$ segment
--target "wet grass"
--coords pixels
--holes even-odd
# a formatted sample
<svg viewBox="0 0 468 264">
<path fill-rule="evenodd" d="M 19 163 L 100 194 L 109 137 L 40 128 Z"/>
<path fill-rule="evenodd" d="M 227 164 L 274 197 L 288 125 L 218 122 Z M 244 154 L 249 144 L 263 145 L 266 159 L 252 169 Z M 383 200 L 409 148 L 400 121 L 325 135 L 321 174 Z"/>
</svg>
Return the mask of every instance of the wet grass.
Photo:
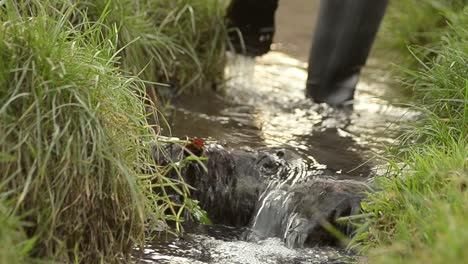
<svg viewBox="0 0 468 264">
<path fill-rule="evenodd" d="M 413 90 L 419 102 L 412 108 L 422 113 L 423 118 L 414 124 L 409 124 L 408 130 L 400 139 L 399 143 L 388 156 L 390 166 L 386 177 L 377 178 L 376 184 L 380 191 L 369 195 L 369 199 L 363 205 L 366 214 L 370 214 L 356 239 L 360 240 L 370 256 L 369 263 L 463 263 L 468 257 L 466 249 L 468 245 L 468 207 L 466 202 L 468 198 L 467 186 L 468 182 L 468 32 L 468 8 L 464 10 L 455 9 L 445 12 L 451 15 L 444 32 L 440 31 L 438 37 L 433 38 L 425 47 L 413 47 L 418 50 L 415 54 L 431 54 L 427 57 L 414 57 L 419 63 L 419 67 L 410 66 L 402 69 L 406 77 L 404 84 Z"/>
<path fill-rule="evenodd" d="M 171 193 L 178 193 L 183 199 L 188 197 L 188 188 L 181 179 L 169 179 L 164 176 L 166 168 L 156 166 L 151 156 L 151 144 L 158 144 L 156 130 L 147 123 L 148 114 L 157 110 L 146 104 L 145 81 L 122 70 L 120 58 L 119 29 L 115 24 L 108 26 L 104 23 L 106 13 L 95 23 L 87 19 L 83 11 L 70 6 L 56 9 L 47 1 L 7 1 L 0 1 L 0 197 L 1 202 L 0 231 L 0 259 L 5 258 L 10 261 L 0 263 L 30 263 L 29 257 L 62 263 L 103 263 L 128 262 L 129 254 L 134 246 L 143 244 L 149 227 L 168 225 L 164 222 L 176 222 L 175 227 L 180 230 L 180 223 L 185 210 L 198 210 L 196 203 L 178 204 L 171 199 Z"/>
</svg>

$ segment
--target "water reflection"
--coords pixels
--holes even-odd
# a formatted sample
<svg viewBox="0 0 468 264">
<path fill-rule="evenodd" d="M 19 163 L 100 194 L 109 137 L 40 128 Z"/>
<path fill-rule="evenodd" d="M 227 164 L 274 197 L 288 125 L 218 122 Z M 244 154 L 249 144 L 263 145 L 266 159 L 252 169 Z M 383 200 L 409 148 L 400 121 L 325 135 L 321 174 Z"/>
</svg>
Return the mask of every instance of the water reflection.
<svg viewBox="0 0 468 264">
<path fill-rule="evenodd" d="M 364 81 L 359 83 L 353 109 L 335 109 L 322 104 L 315 104 L 304 97 L 304 84 L 307 76 L 306 64 L 278 52 L 272 52 L 258 59 L 239 57 L 232 57 L 230 66 L 225 70 L 229 80 L 226 97 L 209 94 L 196 97 L 182 98 L 177 101 L 170 117 L 173 135 L 181 137 L 185 136 L 208 137 L 225 143 L 232 147 L 246 146 L 255 147 L 289 147 L 295 149 L 306 159 L 314 159 L 337 170 L 349 171 L 363 164 L 372 165 L 374 161 L 368 162 L 375 154 L 383 149 L 383 143 L 390 144 L 394 141 L 400 130 L 398 121 L 402 119 L 407 120 L 415 115 L 402 106 L 393 105 L 390 101 L 396 100 L 402 102 L 405 98 L 383 80 L 385 76 L 383 70 L 376 67 L 364 73 Z M 366 165 L 360 170 L 354 170 L 355 174 L 366 176 Z"/>
<path fill-rule="evenodd" d="M 405 98 L 398 90 L 391 87 L 386 79 L 386 71 L 377 67 L 372 67 L 363 74 L 363 80 L 359 83 L 353 109 L 335 109 L 323 104 L 316 104 L 305 98 L 304 89 L 306 77 L 306 64 L 279 52 L 273 52 L 255 60 L 242 57 L 232 57 L 230 66 L 226 70 L 228 80 L 226 97 L 210 94 L 180 98 L 175 102 L 168 119 L 171 124 L 173 136 L 182 137 L 186 136 L 208 138 L 221 142 L 232 148 L 248 146 L 253 148 L 278 147 L 292 150 L 300 156 L 298 171 L 306 175 L 313 175 L 314 171 L 326 170 L 334 177 L 344 179 L 367 179 L 378 163 L 374 153 L 382 152 L 384 144 L 393 143 L 400 130 L 399 121 L 414 118 L 417 114 L 409 112 L 403 105 L 396 105 L 391 102 L 404 102 Z M 149 243 L 142 258 L 142 262 L 172 263 L 328 263 L 337 253 L 336 249 L 325 248 L 303 249 L 287 249 L 279 239 L 270 239 L 247 243 L 235 235 L 243 230 L 235 229 L 217 228 L 216 232 L 193 230 L 188 239 L 172 238 L 166 241 L 159 239 Z M 378 65 L 378 61 L 373 61 L 374 65 Z"/>
<path fill-rule="evenodd" d="M 291 263 L 298 264 L 341 263 L 352 263 L 356 262 L 356 258 L 350 257 L 343 257 L 344 252 L 330 247 L 299 249 L 289 249 L 277 238 L 270 238 L 255 242 L 247 242 L 240 239 L 238 231 L 228 227 L 218 226 L 211 227 L 200 227 L 195 230 L 189 230 L 185 238 L 170 237 L 163 242 L 159 240 L 150 241 L 142 251 L 141 255 L 135 254 L 138 259 L 136 263 L 188 264 L 204 264 L 208 263 L 215 264 L 262 264 L 266 263 L 287 264 Z"/>
</svg>

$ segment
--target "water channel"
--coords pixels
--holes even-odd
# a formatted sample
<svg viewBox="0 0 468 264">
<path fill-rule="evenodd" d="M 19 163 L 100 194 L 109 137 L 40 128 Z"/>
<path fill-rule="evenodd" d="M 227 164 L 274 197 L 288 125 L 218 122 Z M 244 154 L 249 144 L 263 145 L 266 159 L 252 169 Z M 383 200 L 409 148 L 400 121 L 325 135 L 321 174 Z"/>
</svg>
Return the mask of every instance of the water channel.
<svg viewBox="0 0 468 264">
<path fill-rule="evenodd" d="M 390 74 L 378 59 L 371 58 L 361 77 L 353 107 L 335 109 L 323 104 L 315 104 L 304 97 L 304 86 L 307 75 L 305 62 L 310 42 L 317 1 L 296 0 L 287 5 L 280 5 L 277 16 L 278 32 L 274 46 L 276 50 L 256 59 L 229 55 L 229 64 L 226 70 L 227 81 L 226 95 L 206 94 L 175 99 L 168 117 L 174 137 L 197 137 L 221 142 L 227 148 L 237 149 L 246 148 L 256 149 L 283 148 L 297 155 L 297 169 L 294 180 L 312 177 L 318 177 L 322 174 L 335 179 L 356 181 L 367 183 L 377 174 L 382 163 L 376 156 L 383 152 L 385 146 L 392 143 L 401 131 L 401 122 L 416 116 L 403 105 L 408 102 L 403 91 L 390 81 Z M 250 225 L 245 227 L 213 226 L 187 226 L 185 238 L 178 238 L 165 234 L 149 242 L 143 250 L 144 254 L 138 257 L 138 263 L 318 263 L 351 263 L 364 261 L 363 259 L 343 251 L 343 249 L 325 246 L 298 248 L 291 247 L 284 239 L 273 237 L 258 237 L 254 239 L 247 235 L 268 221 L 268 212 L 259 210 Z M 263 196 L 257 203 L 274 203 Z M 299 27 L 293 25 L 311 25 Z"/>
</svg>

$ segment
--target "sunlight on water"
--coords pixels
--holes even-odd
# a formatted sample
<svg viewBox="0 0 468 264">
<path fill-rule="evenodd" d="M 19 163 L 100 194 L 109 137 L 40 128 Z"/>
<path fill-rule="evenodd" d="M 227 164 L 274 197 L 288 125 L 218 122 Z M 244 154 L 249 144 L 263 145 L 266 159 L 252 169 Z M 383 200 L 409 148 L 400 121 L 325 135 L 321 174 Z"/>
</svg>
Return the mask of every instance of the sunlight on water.
<svg viewBox="0 0 468 264">
<path fill-rule="evenodd" d="M 250 147 L 254 148 L 271 147 L 281 147 L 297 154 L 297 158 L 292 161 L 283 176 L 271 179 L 267 188 L 260 197 L 252 223 L 253 232 L 248 238 L 240 236 L 224 237 L 239 232 L 236 228 L 220 231 L 220 236 L 198 231 L 192 232 L 188 239 L 172 239 L 166 242 L 149 242 L 140 263 L 324 263 L 342 254 L 331 248 L 290 249 L 286 246 L 302 246 L 307 238 L 306 230 L 310 230 L 310 221 L 299 214 L 295 209 L 302 194 L 307 192 L 307 184 L 313 184 L 314 180 L 320 178 L 323 184 L 327 183 L 325 174 L 341 181 L 352 179 L 357 182 L 356 186 L 369 179 L 381 163 L 373 157 L 384 149 L 384 144 L 392 144 L 401 131 L 400 121 L 413 120 L 418 114 L 409 112 L 405 106 L 394 102 L 405 102 L 405 98 L 387 80 L 388 74 L 377 67 L 369 67 L 359 82 L 353 109 L 335 109 L 323 104 L 316 104 L 305 98 L 304 91 L 307 74 L 307 64 L 279 52 L 272 52 L 260 58 L 230 57 L 230 65 L 226 68 L 227 82 L 226 97 L 209 94 L 182 98 L 175 102 L 173 110 L 168 119 L 172 126 L 172 135 L 178 137 L 189 136 L 207 138 L 223 143 L 229 148 Z M 378 65 L 378 61 L 371 61 L 372 65 Z M 278 236 L 274 240 L 268 236 Z"/>
<path fill-rule="evenodd" d="M 144 256 L 136 263 L 187 264 L 192 263 L 197 264 L 201 263 L 224 264 L 263 264 L 268 263 L 283 264 L 294 263 L 298 264 L 333 263 L 354 262 L 353 258 L 342 258 L 342 252 L 332 248 L 321 248 L 293 249 L 287 248 L 278 238 L 270 238 L 256 242 L 248 242 L 236 240 L 227 241 L 219 238 L 215 238 L 203 235 L 192 235 L 190 241 L 185 241 L 174 238 L 169 241 L 166 245 L 174 247 L 179 247 L 178 250 L 169 250 L 165 255 L 158 252 L 161 245 L 149 244 L 148 247 L 152 247 L 157 249 L 148 248 L 144 250 Z M 169 255 L 168 252 L 174 253 Z"/>
<path fill-rule="evenodd" d="M 370 84 L 365 80 L 359 83 L 353 111 L 331 109 L 324 104 L 318 105 L 305 98 L 304 93 L 305 82 L 307 77 L 306 64 L 296 60 L 284 54 L 276 52 L 272 52 L 256 60 L 250 58 L 240 57 L 231 57 L 232 63 L 227 72 L 230 81 L 227 91 L 232 98 L 239 103 L 251 105 L 257 109 L 255 117 L 261 126 L 261 135 L 267 145 L 272 146 L 291 144 L 300 148 L 301 144 L 294 144 L 301 141 L 301 136 L 307 136 L 312 135 L 316 132 L 321 132 L 329 128 L 340 128 L 348 133 L 342 133 L 338 136 L 350 137 L 355 141 L 364 145 L 373 144 L 369 139 L 374 138 L 376 142 L 392 143 L 399 128 L 395 123 L 402 118 L 406 120 L 413 117 L 415 113 L 409 113 L 405 107 L 393 105 L 381 98 L 385 95 L 386 91 L 393 89 L 385 83 L 379 82 Z"/>
</svg>

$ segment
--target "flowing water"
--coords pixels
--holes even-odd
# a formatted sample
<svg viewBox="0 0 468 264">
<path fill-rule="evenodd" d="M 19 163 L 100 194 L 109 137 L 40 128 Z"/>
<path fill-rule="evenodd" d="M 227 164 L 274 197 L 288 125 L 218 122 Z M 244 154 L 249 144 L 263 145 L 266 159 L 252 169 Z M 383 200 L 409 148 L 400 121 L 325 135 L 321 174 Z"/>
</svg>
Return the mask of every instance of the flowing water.
<svg viewBox="0 0 468 264">
<path fill-rule="evenodd" d="M 392 143 L 400 130 L 396 122 L 402 119 L 406 120 L 414 116 L 401 104 L 408 103 L 401 92 L 394 87 L 389 87 L 388 75 L 384 70 L 377 67 L 377 61 L 370 61 L 370 66 L 362 76 L 363 80 L 359 83 L 353 108 L 335 109 L 323 104 L 316 104 L 305 98 L 304 93 L 305 80 L 307 76 L 306 64 L 280 52 L 272 52 L 258 59 L 240 57 L 231 58 L 231 63 L 227 70 L 228 80 L 227 95 L 223 97 L 215 94 L 208 94 L 183 98 L 176 101 L 169 119 L 172 126 L 172 135 L 179 137 L 193 137 L 208 138 L 226 143 L 231 147 L 286 147 L 295 151 L 311 164 L 323 166 L 347 176 L 358 177 L 368 177 L 373 166 L 372 160 L 375 152 L 381 151 L 384 143 Z"/>
<path fill-rule="evenodd" d="M 414 118 L 416 114 L 408 111 L 403 105 L 408 102 L 404 93 L 389 81 L 389 74 L 378 60 L 370 59 L 362 75 L 352 108 L 334 109 L 322 104 L 316 104 L 305 98 L 304 93 L 305 81 L 307 76 L 305 60 L 310 42 L 317 1 L 303 0 L 291 0 L 289 4 L 280 5 L 277 15 L 278 29 L 275 48 L 284 52 L 273 52 L 256 59 L 231 56 L 226 72 L 228 78 L 225 97 L 212 93 L 176 99 L 167 118 L 171 126 L 171 135 L 178 137 L 198 137 L 219 142 L 228 148 L 239 149 L 283 149 L 293 154 L 283 177 L 272 178 L 256 202 L 254 214 L 249 225 L 244 227 L 214 226 L 186 226 L 186 236 L 179 238 L 164 233 L 149 241 L 135 258 L 140 263 L 337 263 L 365 262 L 365 260 L 345 252 L 341 248 L 307 244 L 307 234 L 303 233 L 309 221 L 296 212 L 297 200 L 294 195 L 316 178 L 343 181 L 369 182 L 378 171 L 380 163 L 375 157 L 384 150 L 384 146 L 393 142 L 401 130 L 400 121 Z"/>
<path fill-rule="evenodd" d="M 295 186 L 300 186 L 313 177 L 327 176 L 337 180 L 351 179 L 366 182 L 376 173 L 379 163 L 375 155 L 382 152 L 384 145 L 392 143 L 400 130 L 399 121 L 413 118 L 414 114 L 394 102 L 405 102 L 404 97 L 398 89 L 389 86 L 387 73 L 378 67 L 378 61 L 371 61 L 359 84 L 353 109 L 335 109 L 323 104 L 315 104 L 304 97 L 304 86 L 306 75 L 306 64 L 280 52 L 272 52 L 260 58 L 232 57 L 226 72 L 229 79 L 226 96 L 211 94 L 181 98 L 175 101 L 168 119 L 172 126 L 172 135 L 178 137 L 189 136 L 215 140 L 230 148 L 283 148 L 296 155 L 293 162 L 294 170 L 288 170 L 288 175 L 282 180 L 272 180 L 258 201 L 255 214 L 250 226 L 241 228 L 221 226 L 188 228 L 186 238 L 159 237 L 149 241 L 140 258 L 141 263 L 349 263 L 360 260 L 337 248 L 325 247 L 303 247 L 308 237 L 292 232 L 308 221 L 287 208 L 295 206 L 289 190 Z M 290 186 L 285 190 L 278 187 L 286 183 Z"/>
</svg>

